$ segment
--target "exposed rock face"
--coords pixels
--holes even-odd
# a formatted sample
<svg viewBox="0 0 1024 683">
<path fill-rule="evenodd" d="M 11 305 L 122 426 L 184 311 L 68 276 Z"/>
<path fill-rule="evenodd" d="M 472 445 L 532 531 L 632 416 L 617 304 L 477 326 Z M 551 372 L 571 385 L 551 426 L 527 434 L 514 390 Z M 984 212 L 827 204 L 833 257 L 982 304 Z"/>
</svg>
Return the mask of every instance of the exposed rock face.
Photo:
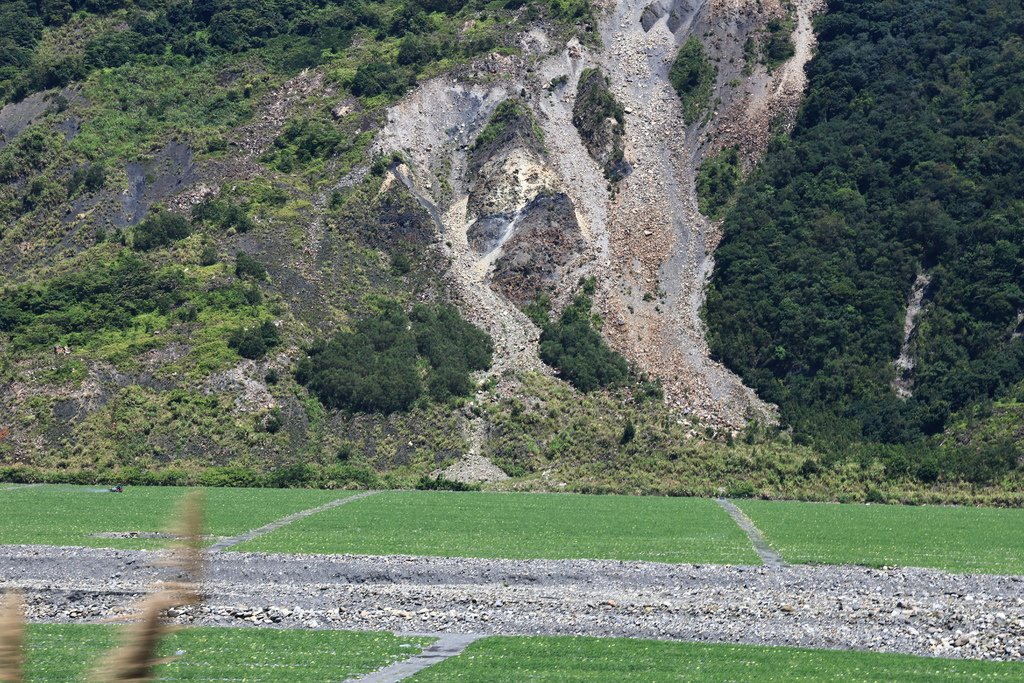
<svg viewBox="0 0 1024 683">
<path fill-rule="evenodd" d="M 500 293 L 520 305 L 525 305 L 542 293 L 554 290 L 578 254 L 582 253 L 586 246 L 570 199 L 563 193 L 536 197 L 522 212 L 514 233 L 504 244 L 502 256 L 495 260 L 493 282 Z"/>
<path fill-rule="evenodd" d="M 22 131 L 45 113 L 48 106 L 46 92 L 37 92 L 18 102 L 9 103 L 0 108 L 0 149 L 2 149 Z"/>
<path fill-rule="evenodd" d="M 744 42 L 785 11 L 777 0 L 600 0 L 599 45 L 583 45 L 574 39 L 556 47 L 540 27 L 522 37 L 522 56 L 491 55 L 450 77 L 429 80 L 390 112 L 376 150 L 385 154 L 398 150 L 409 160 L 415 192 L 434 203 L 444 251 L 451 259 L 450 279 L 465 314 L 495 337 L 496 371 L 536 368 L 537 331 L 516 306 L 549 289 L 556 308 L 568 301 L 580 276 L 596 277 L 595 308 L 607 322 L 602 331 L 610 343 L 646 373 L 662 380 L 667 401 L 682 413 L 734 430 L 751 420 L 772 421 L 775 413 L 730 371 L 710 358 L 700 312 L 722 227 L 699 213 L 693 181 L 702 158 L 727 145 L 737 146 L 745 169 L 760 155 L 774 119 L 790 120 L 804 88 L 803 69 L 813 50 L 810 16 L 819 9 L 819 0 L 798 0 L 791 7 L 797 21 L 794 58 L 770 71 L 762 64 L 745 65 Z M 698 36 L 719 68 L 714 90 L 715 113 L 688 127 L 667 74 L 678 49 L 690 36 Z"/>
<path fill-rule="evenodd" d="M 402 179 L 406 170 L 403 164 L 388 172 L 368 210 L 362 206 L 355 206 L 341 214 L 338 223 L 342 230 L 356 234 L 367 244 L 375 248 L 390 251 L 397 248 L 422 247 L 433 243 L 435 239 L 435 228 L 431 214 L 407 188 Z"/>
<path fill-rule="evenodd" d="M 491 166 L 502 169 L 507 151 L 520 147 L 539 155 L 543 147 L 536 143 L 514 143 L 517 138 L 523 141 L 526 130 L 517 126 L 515 112 L 505 111 L 505 126 L 494 130 L 481 142 L 481 135 L 515 89 L 488 76 L 480 78 L 487 85 L 443 78 L 428 81 L 390 111 L 373 151 L 386 155 L 399 150 L 408 161 L 409 171 L 402 180 L 431 216 L 436 227 L 436 254 L 443 283 L 466 318 L 488 332 L 495 343 L 494 364 L 489 374 L 499 378 L 499 386 L 512 381 L 516 371 L 548 371 L 540 361 L 537 350 L 540 333 L 525 314 L 489 286 L 487 275 L 493 259 L 501 254 L 496 248 L 484 256 L 469 244 L 468 233 L 481 216 L 469 212 L 469 195 L 474 192 L 476 212 L 482 210 L 486 174 L 481 169 L 490 161 L 503 160 Z M 523 72 L 521 65 L 509 67 L 509 58 L 500 55 L 473 65 L 482 74 L 493 74 L 498 68 Z M 496 181 L 517 183 L 525 177 L 498 173 Z M 531 192 L 519 199 L 524 205 L 534 196 Z M 536 134 L 531 124 L 528 135 Z"/>
<path fill-rule="evenodd" d="M 510 98 L 500 104 L 491 119 L 474 144 L 468 167 L 469 191 L 467 202 L 467 238 L 470 246 L 483 255 L 490 253 L 507 239 L 516 214 L 539 195 L 557 186 L 558 178 L 545 164 L 542 137 L 532 113 L 525 103 Z"/>
<path fill-rule="evenodd" d="M 471 246 L 481 254 L 487 254 L 501 244 L 514 217 L 539 195 L 557 186 L 557 177 L 544 163 L 539 154 L 529 148 L 515 147 L 483 163 L 470 191 L 467 209 L 468 217 L 474 222 L 468 227 L 467 237 Z"/>
<path fill-rule="evenodd" d="M 561 180 L 550 165 L 543 144 L 543 135 L 532 112 L 524 102 L 506 99 L 498 108 L 474 145 L 469 164 L 469 192 L 467 200 L 467 241 L 469 246 L 482 256 L 481 269 L 496 290 L 521 307 L 542 292 L 555 289 L 576 256 L 586 248 L 571 198 L 560 190 Z"/>
<path fill-rule="evenodd" d="M 151 207 L 158 202 L 181 192 L 200 179 L 196 171 L 192 150 L 186 145 L 176 141 L 171 141 L 150 160 L 128 163 L 125 170 L 128 177 L 128 188 L 120 197 L 120 213 L 112 217 L 113 223 L 120 227 L 135 225 L 142 221 Z"/>
<path fill-rule="evenodd" d="M 674 34 L 694 11 L 694 6 L 685 0 L 678 0 L 674 3 L 667 0 L 657 0 L 647 6 L 641 15 L 640 21 L 644 32 L 649 32 L 661 18 L 668 15 L 666 22 L 667 28 Z"/>
<path fill-rule="evenodd" d="M 916 335 L 919 318 L 926 304 L 927 290 L 931 280 L 930 274 L 924 273 L 919 273 L 912 287 L 906 311 L 903 332 L 903 339 L 900 353 L 894 364 L 899 375 L 892 380 L 892 386 L 898 397 L 905 400 L 911 397 L 913 393 L 914 378 L 913 374 L 916 364 L 911 348 Z"/>
</svg>

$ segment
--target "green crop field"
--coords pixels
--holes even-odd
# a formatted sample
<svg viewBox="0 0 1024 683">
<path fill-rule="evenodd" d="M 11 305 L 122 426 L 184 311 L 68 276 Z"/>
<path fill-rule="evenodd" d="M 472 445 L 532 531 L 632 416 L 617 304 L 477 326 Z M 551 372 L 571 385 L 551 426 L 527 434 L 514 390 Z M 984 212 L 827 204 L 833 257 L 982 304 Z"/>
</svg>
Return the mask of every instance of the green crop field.
<svg viewBox="0 0 1024 683">
<path fill-rule="evenodd" d="M 161 656 L 179 656 L 176 660 L 159 668 L 157 679 L 163 681 L 246 681 L 250 682 L 339 681 L 370 672 L 419 653 L 421 649 L 432 642 L 432 638 L 397 636 L 387 633 L 228 628 L 192 628 L 171 635 L 162 643 Z M 33 625 L 28 628 L 28 681 L 65 681 L 84 680 L 103 653 L 119 641 L 116 627 L 95 625 Z"/>
<path fill-rule="evenodd" d="M 102 532 L 159 532 L 167 530 L 177 504 L 188 489 L 173 487 L 129 487 L 119 494 L 111 493 L 101 487 L 51 485 L 20 488 L 0 491 L 0 544 L 42 544 L 129 548 L 161 547 L 167 543 L 157 539 L 122 539 L 94 538 L 91 534 Z M 307 509 L 350 494 L 338 491 L 287 489 L 247 489 L 213 488 L 205 490 L 204 503 L 207 533 L 217 536 L 238 534 L 300 510 Z"/>
<path fill-rule="evenodd" d="M 249 551 L 420 555 L 523 559 L 561 559 L 578 558 L 736 564 L 760 563 L 744 533 L 713 500 L 686 498 L 396 491 L 381 493 L 304 519 L 234 548 Z M 1012 509 L 827 504 L 746 500 L 737 502 L 788 562 L 932 567 L 951 571 L 1024 574 L 1024 510 Z M 0 488 L 0 544 L 43 544 L 152 549 L 166 544 L 161 539 L 93 537 L 99 532 L 166 531 L 176 505 L 187 489 L 172 487 L 130 487 L 118 495 L 101 487 L 48 485 Z M 350 492 L 297 489 L 251 489 L 205 488 L 206 529 L 211 536 L 232 536 L 295 512 L 347 496 Z"/>
<path fill-rule="evenodd" d="M 737 503 L 761 530 L 772 545 L 788 562 L 932 567 L 958 572 L 1024 574 L 1024 510 L 925 506 L 855 505 L 760 501 L 748 500 Z"/>
<path fill-rule="evenodd" d="M 559 559 L 578 558 L 707 563 L 760 564 L 747 538 L 716 503 L 709 499 L 528 494 L 424 492 L 386 492 L 308 518 L 235 548 L 241 550 L 288 552 L 427 555 L 522 559 L 531 558 Z"/>
<path fill-rule="evenodd" d="M 1024 681 L 1024 664 L 941 659 L 877 653 L 798 649 L 794 648 L 572 637 L 491 637 L 476 642 L 459 656 L 437 664 L 409 679 L 407 683 L 447 683 L 451 681 L 486 681 L 490 683 L 518 683 L 522 681 L 594 681 L 624 683 L 753 681 L 786 683 L 803 681 L 852 683 L 897 681 L 901 683 L 1007 681 Z"/>
</svg>

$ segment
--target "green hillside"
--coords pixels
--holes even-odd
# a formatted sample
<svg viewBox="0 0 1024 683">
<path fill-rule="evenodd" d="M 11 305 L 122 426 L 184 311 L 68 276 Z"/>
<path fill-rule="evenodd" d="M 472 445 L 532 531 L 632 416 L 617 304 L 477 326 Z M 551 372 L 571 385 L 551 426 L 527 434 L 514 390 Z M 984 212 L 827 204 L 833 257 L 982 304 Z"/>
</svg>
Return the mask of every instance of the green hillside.
<svg viewBox="0 0 1024 683">
<path fill-rule="evenodd" d="M 816 22 L 820 48 L 809 68 L 810 88 L 791 136 L 777 139 L 727 216 L 706 312 L 712 349 L 765 398 L 780 405 L 783 420 L 804 440 L 848 457 L 880 458 L 893 472 L 909 471 L 928 481 L 943 476 L 989 481 L 1018 466 L 1024 456 L 1017 439 L 952 444 L 942 437 L 924 441 L 994 400 L 1003 400 L 1024 377 L 1024 342 L 1019 335 L 1024 303 L 1024 164 L 1024 45 L 1019 34 L 1024 15 L 1019 3 L 918 0 L 902 3 L 835 1 Z M 920 317 L 908 348 L 914 360 L 911 397 L 902 400 L 893 389 L 908 297 L 919 272 L 928 278 Z"/>
</svg>

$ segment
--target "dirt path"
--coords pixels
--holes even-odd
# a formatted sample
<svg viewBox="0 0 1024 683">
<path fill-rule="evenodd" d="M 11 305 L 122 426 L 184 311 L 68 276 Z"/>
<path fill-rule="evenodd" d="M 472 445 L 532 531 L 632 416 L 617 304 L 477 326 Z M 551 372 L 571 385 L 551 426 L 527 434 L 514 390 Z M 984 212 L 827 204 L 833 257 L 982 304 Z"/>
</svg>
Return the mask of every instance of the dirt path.
<svg viewBox="0 0 1024 683">
<path fill-rule="evenodd" d="M 728 499 L 720 498 L 715 500 L 747 535 L 757 553 L 766 567 L 777 569 L 787 564 L 784 560 L 770 545 L 767 540 L 751 519 L 738 507 Z"/>
<path fill-rule="evenodd" d="M 828 566 L 746 567 L 576 560 L 496 560 L 455 558 L 327 556 L 223 552 L 210 555 L 203 590 L 208 599 L 201 609 L 178 617 L 181 622 L 207 625 L 345 629 L 432 633 L 589 635 L 857 649 L 953 657 L 1024 660 L 1024 577 L 957 575 L 922 569 L 878 569 Z M 25 593 L 33 621 L 92 623 L 124 612 L 165 571 L 152 566 L 161 556 L 154 552 L 32 546 L 0 546 L 0 587 L 20 587 Z"/>
<path fill-rule="evenodd" d="M 395 683 L 404 680 L 441 661 L 459 655 L 471 644 L 483 636 L 476 634 L 439 634 L 437 642 L 426 648 L 419 654 L 408 659 L 397 662 L 381 670 L 357 678 L 349 679 L 350 682 L 369 683 Z"/>
<path fill-rule="evenodd" d="M 317 507 L 297 512 L 242 534 L 222 539 L 210 546 L 209 551 L 214 552 L 219 552 L 277 530 L 292 523 L 302 519 L 376 494 L 376 491 L 368 491 L 362 493 L 340 498 Z"/>
</svg>

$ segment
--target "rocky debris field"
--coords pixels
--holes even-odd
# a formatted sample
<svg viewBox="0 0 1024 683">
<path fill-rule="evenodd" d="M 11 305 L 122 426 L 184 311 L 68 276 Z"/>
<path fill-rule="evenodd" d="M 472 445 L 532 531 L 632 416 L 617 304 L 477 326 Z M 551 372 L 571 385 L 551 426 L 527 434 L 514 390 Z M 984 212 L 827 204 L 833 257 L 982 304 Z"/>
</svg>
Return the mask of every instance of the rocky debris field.
<svg viewBox="0 0 1024 683">
<path fill-rule="evenodd" d="M 960 658 L 1024 660 L 1024 576 L 956 575 L 925 569 L 877 569 L 836 566 L 743 567 L 584 560 L 497 560 L 454 558 L 276 555 L 231 552 L 210 554 L 203 590 L 207 600 L 201 608 L 172 615 L 180 622 L 210 625 L 496 634 L 569 634 L 858 649 Z M 157 552 L 35 546 L 0 546 L 0 588 L 19 587 L 25 592 L 31 621 L 93 623 L 122 613 L 161 575 Z"/>
</svg>

